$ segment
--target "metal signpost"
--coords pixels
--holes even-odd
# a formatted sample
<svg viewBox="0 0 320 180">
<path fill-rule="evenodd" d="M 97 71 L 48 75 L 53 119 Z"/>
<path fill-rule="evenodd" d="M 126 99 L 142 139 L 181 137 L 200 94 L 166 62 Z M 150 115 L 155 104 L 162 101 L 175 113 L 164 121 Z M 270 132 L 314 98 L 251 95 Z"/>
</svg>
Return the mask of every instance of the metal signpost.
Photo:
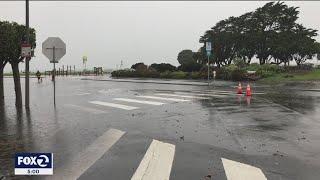
<svg viewBox="0 0 320 180">
<path fill-rule="evenodd" d="M 29 60 L 31 59 L 32 53 L 31 44 L 27 43 L 28 41 L 27 39 L 27 42 L 21 44 L 21 57 L 24 57 L 25 59 L 26 66 L 25 67 L 25 106 L 28 110 L 29 106 Z"/>
<path fill-rule="evenodd" d="M 59 63 L 58 62 L 66 53 L 66 44 L 58 37 L 48 37 L 42 44 L 42 52 L 50 61 L 50 63 L 53 63 L 53 67 L 52 78 L 54 86 L 54 106 L 56 105 L 55 98 L 55 73 L 56 75 L 55 63 Z"/>
<path fill-rule="evenodd" d="M 29 0 L 26 0 L 26 45 L 29 46 L 24 48 L 23 46 L 21 47 L 22 53 L 22 57 L 25 57 L 25 106 L 28 110 L 29 106 L 29 62 L 31 58 L 31 47 L 29 44 Z"/>
<path fill-rule="evenodd" d="M 206 42 L 206 48 L 208 60 L 208 86 L 209 84 L 209 58 L 211 54 L 211 42 Z"/>
</svg>

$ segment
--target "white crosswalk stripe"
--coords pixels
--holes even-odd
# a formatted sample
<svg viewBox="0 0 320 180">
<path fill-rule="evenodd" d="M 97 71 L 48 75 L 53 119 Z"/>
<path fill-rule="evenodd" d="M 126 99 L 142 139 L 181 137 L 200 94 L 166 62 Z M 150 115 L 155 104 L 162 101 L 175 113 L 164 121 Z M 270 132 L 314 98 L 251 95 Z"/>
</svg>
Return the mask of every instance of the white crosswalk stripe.
<svg viewBox="0 0 320 180">
<path fill-rule="evenodd" d="M 191 100 L 181 99 L 173 98 L 169 98 L 154 96 L 137 96 L 135 97 L 144 98 L 154 99 L 163 100 L 171 101 L 182 102 L 186 102 Z"/>
<path fill-rule="evenodd" d="M 98 114 L 107 113 L 104 111 L 92 108 L 86 107 L 81 106 L 72 104 L 66 104 L 63 106 L 78 110 L 83 111 L 89 112 L 91 113 Z"/>
<path fill-rule="evenodd" d="M 182 95 L 172 94 L 162 93 L 158 93 L 155 95 L 166 96 L 179 97 L 183 98 L 187 98 L 202 99 L 208 99 L 210 98 L 195 96 Z"/>
<path fill-rule="evenodd" d="M 48 179 L 60 180 L 69 179 L 76 179 L 80 177 L 82 173 L 83 173 L 91 166 L 107 151 L 122 137 L 125 132 L 115 129 L 109 129 L 109 130 L 99 137 L 90 145 L 83 151 L 79 153 L 73 158 L 64 165 L 56 169 L 55 170 L 54 175 L 50 177 L 50 176 L 46 178 Z"/>
<path fill-rule="evenodd" d="M 106 106 L 116 108 L 127 110 L 130 110 L 139 109 L 139 107 L 129 106 L 121 104 L 112 103 L 99 101 L 91 101 L 88 103 L 90 103 L 98 105 Z"/>
<path fill-rule="evenodd" d="M 110 129 L 104 133 L 93 141 L 88 147 L 76 154 L 76 155 L 65 161 L 65 164 L 61 165 L 54 170 L 54 176 L 48 176 L 44 179 L 62 180 L 66 179 L 77 179 L 101 158 L 105 154 L 109 152 L 110 148 L 114 146 L 126 132 L 115 129 Z M 176 153 L 176 146 L 173 144 L 162 142 L 158 140 L 152 139 L 152 141 L 132 176 L 130 180 L 169 180 Z M 268 180 L 261 169 L 253 166 L 225 158 L 221 158 L 223 167 L 227 180 Z"/>
<path fill-rule="evenodd" d="M 88 95 L 92 93 L 77 93 L 79 94 L 74 94 L 77 96 Z"/>
<path fill-rule="evenodd" d="M 139 103 L 142 104 L 157 105 L 162 105 L 166 103 L 151 101 L 146 101 L 134 99 L 120 98 L 114 98 L 114 100 L 129 102 Z"/>
<path fill-rule="evenodd" d="M 228 95 L 224 94 L 216 94 L 202 93 L 196 93 L 182 92 L 176 92 L 176 94 L 192 95 L 204 96 L 209 97 L 225 97 Z"/>
<path fill-rule="evenodd" d="M 232 91 L 228 91 L 218 90 L 205 90 L 206 93 L 211 93 L 226 94 L 235 94 L 236 90 Z M 258 94 L 262 95 L 260 94 L 266 94 L 263 92 L 257 92 L 253 91 L 252 94 L 260 95 Z M 198 93 L 197 92 L 201 93 L 203 91 L 192 91 L 194 92 Z M 237 88 L 237 87 L 238 86 L 234 87 Z M 245 89 L 246 88 L 242 89 L 245 90 Z"/>
<path fill-rule="evenodd" d="M 175 153 L 175 146 L 171 144 L 167 143 L 164 143 L 157 140 L 153 140 L 142 160 L 139 166 L 132 177 L 131 180 L 169 180 L 173 161 Z"/>
<path fill-rule="evenodd" d="M 111 93 L 105 90 L 100 90 L 97 92 L 104 94 L 109 93 Z"/>
<path fill-rule="evenodd" d="M 205 90 L 206 92 L 219 93 L 232 93 L 233 91 L 217 90 Z M 201 91 L 194 91 L 197 92 L 203 92 Z"/>
<path fill-rule="evenodd" d="M 222 160 L 223 166 L 225 170 L 225 174 L 226 174 L 228 180 L 267 180 L 267 179 L 261 170 L 261 169 L 245 164 L 227 159 L 223 158 L 221 158 Z"/>
</svg>

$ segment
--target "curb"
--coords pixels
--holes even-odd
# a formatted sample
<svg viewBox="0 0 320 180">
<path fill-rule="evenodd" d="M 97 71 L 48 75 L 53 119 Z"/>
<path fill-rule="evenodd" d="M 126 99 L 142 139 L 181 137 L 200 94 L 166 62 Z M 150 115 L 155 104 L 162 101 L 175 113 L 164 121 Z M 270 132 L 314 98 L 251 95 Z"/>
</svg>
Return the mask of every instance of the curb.
<svg viewBox="0 0 320 180">
<path fill-rule="evenodd" d="M 93 79 L 83 78 L 80 80 L 84 80 L 99 81 L 103 81 L 120 82 L 124 82 L 139 83 L 143 83 L 160 84 L 166 84 L 177 85 L 181 85 L 198 86 L 208 86 L 208 84 L 206 83 L 193 84 L 191 83 L 178 83 L 162 82 L 156 82 L 144 81 L 140 81 L 124 80 L 120 80 L 104 79 Z M 209 85 L 212 86 L 212 85 L 213 84 Z"/>
</svg>

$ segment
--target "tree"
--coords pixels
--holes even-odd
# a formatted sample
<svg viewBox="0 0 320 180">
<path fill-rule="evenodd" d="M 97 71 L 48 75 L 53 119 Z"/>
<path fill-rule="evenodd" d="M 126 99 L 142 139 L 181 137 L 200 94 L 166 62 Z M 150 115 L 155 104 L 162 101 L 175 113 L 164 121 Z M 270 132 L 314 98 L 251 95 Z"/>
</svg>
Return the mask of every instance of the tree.
<svg viewBox="0 0 320 180">
<path fill-rule="evenodd" d="M 283 32 L 289 32 L 293 28 L 298 17 L 299 12 L 297 7 L 289 7 L 282 2 L 271 2 L 266 4 L 262 7 L 254 11 L 252 17 L 249 21 L 252 26 L 250 27 L 251 31 L 252 38 L 255 39 L 255 48 L 257 57 L 261 63 L 259 64 L 264 64 L 269 61 L 272 57 L 272 46 L 275 38 L 277 38 L 276 34 Z"/>
<path fill-rule="evenodd" d="M 193 54 L 192 50 L 182 50 L 178 55 L 177 59 L 181 66 L 178 69 L 189 72 L 194 71 L 199 71 L 202 66 L 201 64 L 197 63 L 196 59 L 194 59 L 194 52 Z"/>
<path fill-rule="evenodd" d="M 142 65 L 145 66 L 147 66 L 142 62 L 138 62 L 140 63 L 136 63 L 131 66 L 131 70 L 132 69 L 136 70 L 138 66 Z"/>
<path fill-rule="evenodd" d="M 148 70 L 148 66 L 146 65 L 142 62 L 138 63 L 137 63 L 131 66 L 131 69 L 133 69 L 138 72 L 144 72 Z"/>
<path fill-rule="evenodd" d="M 317 35 L 316 30 L 308 29 L 299 24 L 295 26 L 294 32 L 295 30 L 295 35 L 292 43 L 293 45 L 291 57 L 298 64 L 296 65 L 300 65 L 303 63 L 308 59 L 312 59 L 312 57 L 316 56 L 319 51 L 319 43 L 314 40 L 313 37 Z"/>
<path fill-rule="evenodd" d="M 176 67 L 168 63 L 162 63 L 158 64 L 154 63 L 150 65 L 150 67 L 161 73 L 161 72 L 170 71 L 171 71 L 171 72 L 176 70 Z"/>
<path fill-rule="evenodd" d="M 5 29 L 7 31 L 5 35 L 6 36 L 1 36 L 2 38 L 0 39 L 1 43 L 1 53 L 0 57 L 2 58 L 2 64 L 4 64 L 4 62 L 9 62 L 11 65 L 13 73 L 16 99 L 16 105 L 21 107 L 22 103 L 22 97 L 20 79 L 19 67 L 19 63 L 23 61 L 24 59 L 21 55 L 21 43 L 25 40 L 25 36 L 26 28 L 24 25 L 20 25 L 14 22 L 6 22 L 6 21 L 1 23 L 1 27 L 4 29 L 0 31 L 2 34 Z M 36 38 L 35 31 L 33 28 L 29 28 L 29 32 L 30 36 L 29 40 L 32 49 L 35 49 L 36 45 Z"/>
<path fill-rule="evenodd" d="M 218 67 L 230 64 L 233 59 L 242 59 L 245 63 L 249 64 L 255 55 L 259 60 L 260 64 L 270 63 L 281 64 L 281 63 L 288 64 L 291 60 L 295 60 L 298 65 L 317 53 L 317 46 L 314 37 L 317 36 L 317 30 L 308 29 L 299 24 L 296 23 L 299 12 L 297 7 L 290 7 L 281 2 L 270 2 L 252 12 L 246 13 L 238 17 L 230 17 L 215 24 L 211 29 L 206 31 L 204 35 L 200 37 L 199 42 L 204 44 L 200 50 L 202 62 L 205 62 L 204 57 L 206 53 L 205 48 L 205 42 L 211 42 L 213 55 L 209 61 L 218 64 Z"/>
<path fill-rule="evenodd" d="M 9 22 L 5 21 L 4 22 L 0 21 L 0 59 L 0 102 L 3 102 L 4 98 L 4 92 L 3 77 L 3 73 L 5 65 L 8 63 L 8 50 L 7 45 L 9 42 L 9 35 L 10 29 L 11 27 Z"/>
</svg>

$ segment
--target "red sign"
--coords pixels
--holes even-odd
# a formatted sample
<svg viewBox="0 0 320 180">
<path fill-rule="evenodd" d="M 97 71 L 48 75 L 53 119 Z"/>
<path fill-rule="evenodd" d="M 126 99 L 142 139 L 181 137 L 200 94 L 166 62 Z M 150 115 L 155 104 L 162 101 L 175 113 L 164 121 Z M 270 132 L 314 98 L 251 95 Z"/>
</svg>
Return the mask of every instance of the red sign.
<svg viewBox="0 0 320 180">
<path fill-rule="evenodd" d="M 28 44 L 25 43 L 21 44 L 21 57 L 31 57 L 31 44 Z"/>
</svg>

